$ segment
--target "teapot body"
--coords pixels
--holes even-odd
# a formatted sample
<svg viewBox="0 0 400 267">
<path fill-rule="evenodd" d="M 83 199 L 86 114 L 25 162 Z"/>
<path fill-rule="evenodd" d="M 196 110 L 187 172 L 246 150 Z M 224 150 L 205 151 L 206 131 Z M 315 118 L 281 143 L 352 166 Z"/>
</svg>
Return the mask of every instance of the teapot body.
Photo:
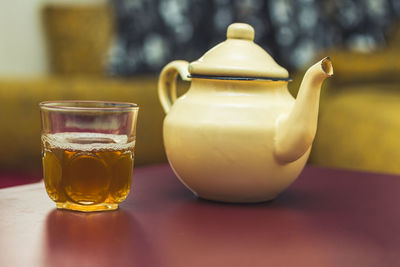
<svg viewBox="0 0 400 267">
<path fill-rule="evenodd" d="M 274 156 L 274 146 L 276 126 L 280 118 L 286 116 L 292 108 L 295 101 L 287 89 L 287 82 L 262 80 L 246 81 L 193 78 L 190 88 L 187 93 L 177 99 L 171 107 L 165 119 L 163 129 L 164 144 L 168 160 L 178 178 L 197 196 L 207 199 L 226 202 L 259 202 L 273 199 L 296 179 L 302 170 L 308 158 L 310 149 L 298 159 L 289 163 L 279 163 Z"/>
<path fill-rule="evenodd" d="M 298 177 L 308 158 L 317 127 L 320 89 L 324 80 L 334 74 L 331 60 L 327 57 L 316 63 L 308 69 L 300 86 L 296 101 L 287 90 L 287 83 L 290 79 L 287 70 L 281 66 L 261 47 L 254 42 L 255 31 L 250 25 L 242 23 L 232 23 L 227 29 L 226 40 L 213 47 L 197 60 L 189 63 L 183 60 L 172 61 L 161 70 L 158 86 L 158 92 L 161 104 L 167 115 L 164 122 L 163 134 L 166 153 L 169 162 L 179 179 L 198 196 L 207 199 L 228 202 L 257 202 L 271 200 L 284 190 Z M 192 81 L 191 86 L 187 93 L 177 99 L 176 92 L 176 80 L 179 75 L 183 80 Z"/>
</svg>

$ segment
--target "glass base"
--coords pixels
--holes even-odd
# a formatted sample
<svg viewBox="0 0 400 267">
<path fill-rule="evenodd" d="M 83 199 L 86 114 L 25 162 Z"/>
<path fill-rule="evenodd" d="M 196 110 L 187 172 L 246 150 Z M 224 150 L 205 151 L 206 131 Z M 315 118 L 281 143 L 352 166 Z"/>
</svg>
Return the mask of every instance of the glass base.
<svg viewBox="0 0 400 267">
<path fill-rule="evenodd" d="M 114 210 L 118 209 L 118 204 L 112 204 L 104 203 L 92 205 L 82 205 L 69 202 L 66 202 L 62 203 L 56 203 L 56 207 L 59 209 L 64 209 L 77 211 L 86 212 L 105 211 Z"/>
</svg>

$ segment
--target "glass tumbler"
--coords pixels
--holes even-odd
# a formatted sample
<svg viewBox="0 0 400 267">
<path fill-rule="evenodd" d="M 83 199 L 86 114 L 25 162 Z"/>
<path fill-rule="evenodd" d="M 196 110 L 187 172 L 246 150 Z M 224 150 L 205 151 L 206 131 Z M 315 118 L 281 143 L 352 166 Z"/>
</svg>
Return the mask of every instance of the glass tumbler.
<svg viewBox="0 0 400 267">
<path fill-rule="evenodd" d="M 89 212 L 90 211 L 113 210 L 118 208 L 118 204 L 125 200 L 130 190 L 132 177 L 136 136 L 136 124 L 139 107 L 135 104 L 119 102 L 84 101 L 49 101 L 40 103 L 42 156 L 44 181 L 47 193 L 52 200 L 56 202 L 57 208 Z"/>
</svg>

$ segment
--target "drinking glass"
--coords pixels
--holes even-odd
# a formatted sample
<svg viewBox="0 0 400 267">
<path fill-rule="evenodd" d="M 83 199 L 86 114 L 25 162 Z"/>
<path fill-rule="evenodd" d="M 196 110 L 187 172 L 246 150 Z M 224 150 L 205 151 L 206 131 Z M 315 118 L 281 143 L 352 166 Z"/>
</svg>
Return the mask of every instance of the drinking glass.
<svg viewBox="0 0 400 267">
<path fill-rule="evenodd" d="M 129 193 L 131 185 L 134 159 L 134 150 L 136 139 L 136 124 L 139 106 L 132 103 L 92 101 L 47 101 L 39 104 L 41 115 L 41 133 L 43 172 L 46 190 L 49 196 L 56 204 L 57 208 L 89 212 L 92 211 L 113 210 L 118 208 L 118 204 L 125 200 Z"/>
</svg>

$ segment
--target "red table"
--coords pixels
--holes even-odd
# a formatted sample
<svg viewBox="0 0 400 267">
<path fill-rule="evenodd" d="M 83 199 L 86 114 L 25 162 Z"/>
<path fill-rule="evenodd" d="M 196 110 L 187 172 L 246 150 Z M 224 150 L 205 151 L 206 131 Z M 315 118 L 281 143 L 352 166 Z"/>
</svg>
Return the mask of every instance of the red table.
<svg viewBox="0 0 400 267">
<path fill-rule="evenodd" d="M 43 185 L 39 183 L 0 190 L 0 267 L 16 266 L 143 266 L 330 266 L 400 266 L 400 177 L 387 175 L 327 169 L 307 166 L 296 183 L 274 201 L 255 205 L 240 205 L 216 203 L 195 198 L 177 179 L 167 164 L 148 167 L 136 168 L 134 172 L 134 188 L 129 198 L 118 211 L 89 214 L 57 210 L 46 194 Z"/>
</svg>

